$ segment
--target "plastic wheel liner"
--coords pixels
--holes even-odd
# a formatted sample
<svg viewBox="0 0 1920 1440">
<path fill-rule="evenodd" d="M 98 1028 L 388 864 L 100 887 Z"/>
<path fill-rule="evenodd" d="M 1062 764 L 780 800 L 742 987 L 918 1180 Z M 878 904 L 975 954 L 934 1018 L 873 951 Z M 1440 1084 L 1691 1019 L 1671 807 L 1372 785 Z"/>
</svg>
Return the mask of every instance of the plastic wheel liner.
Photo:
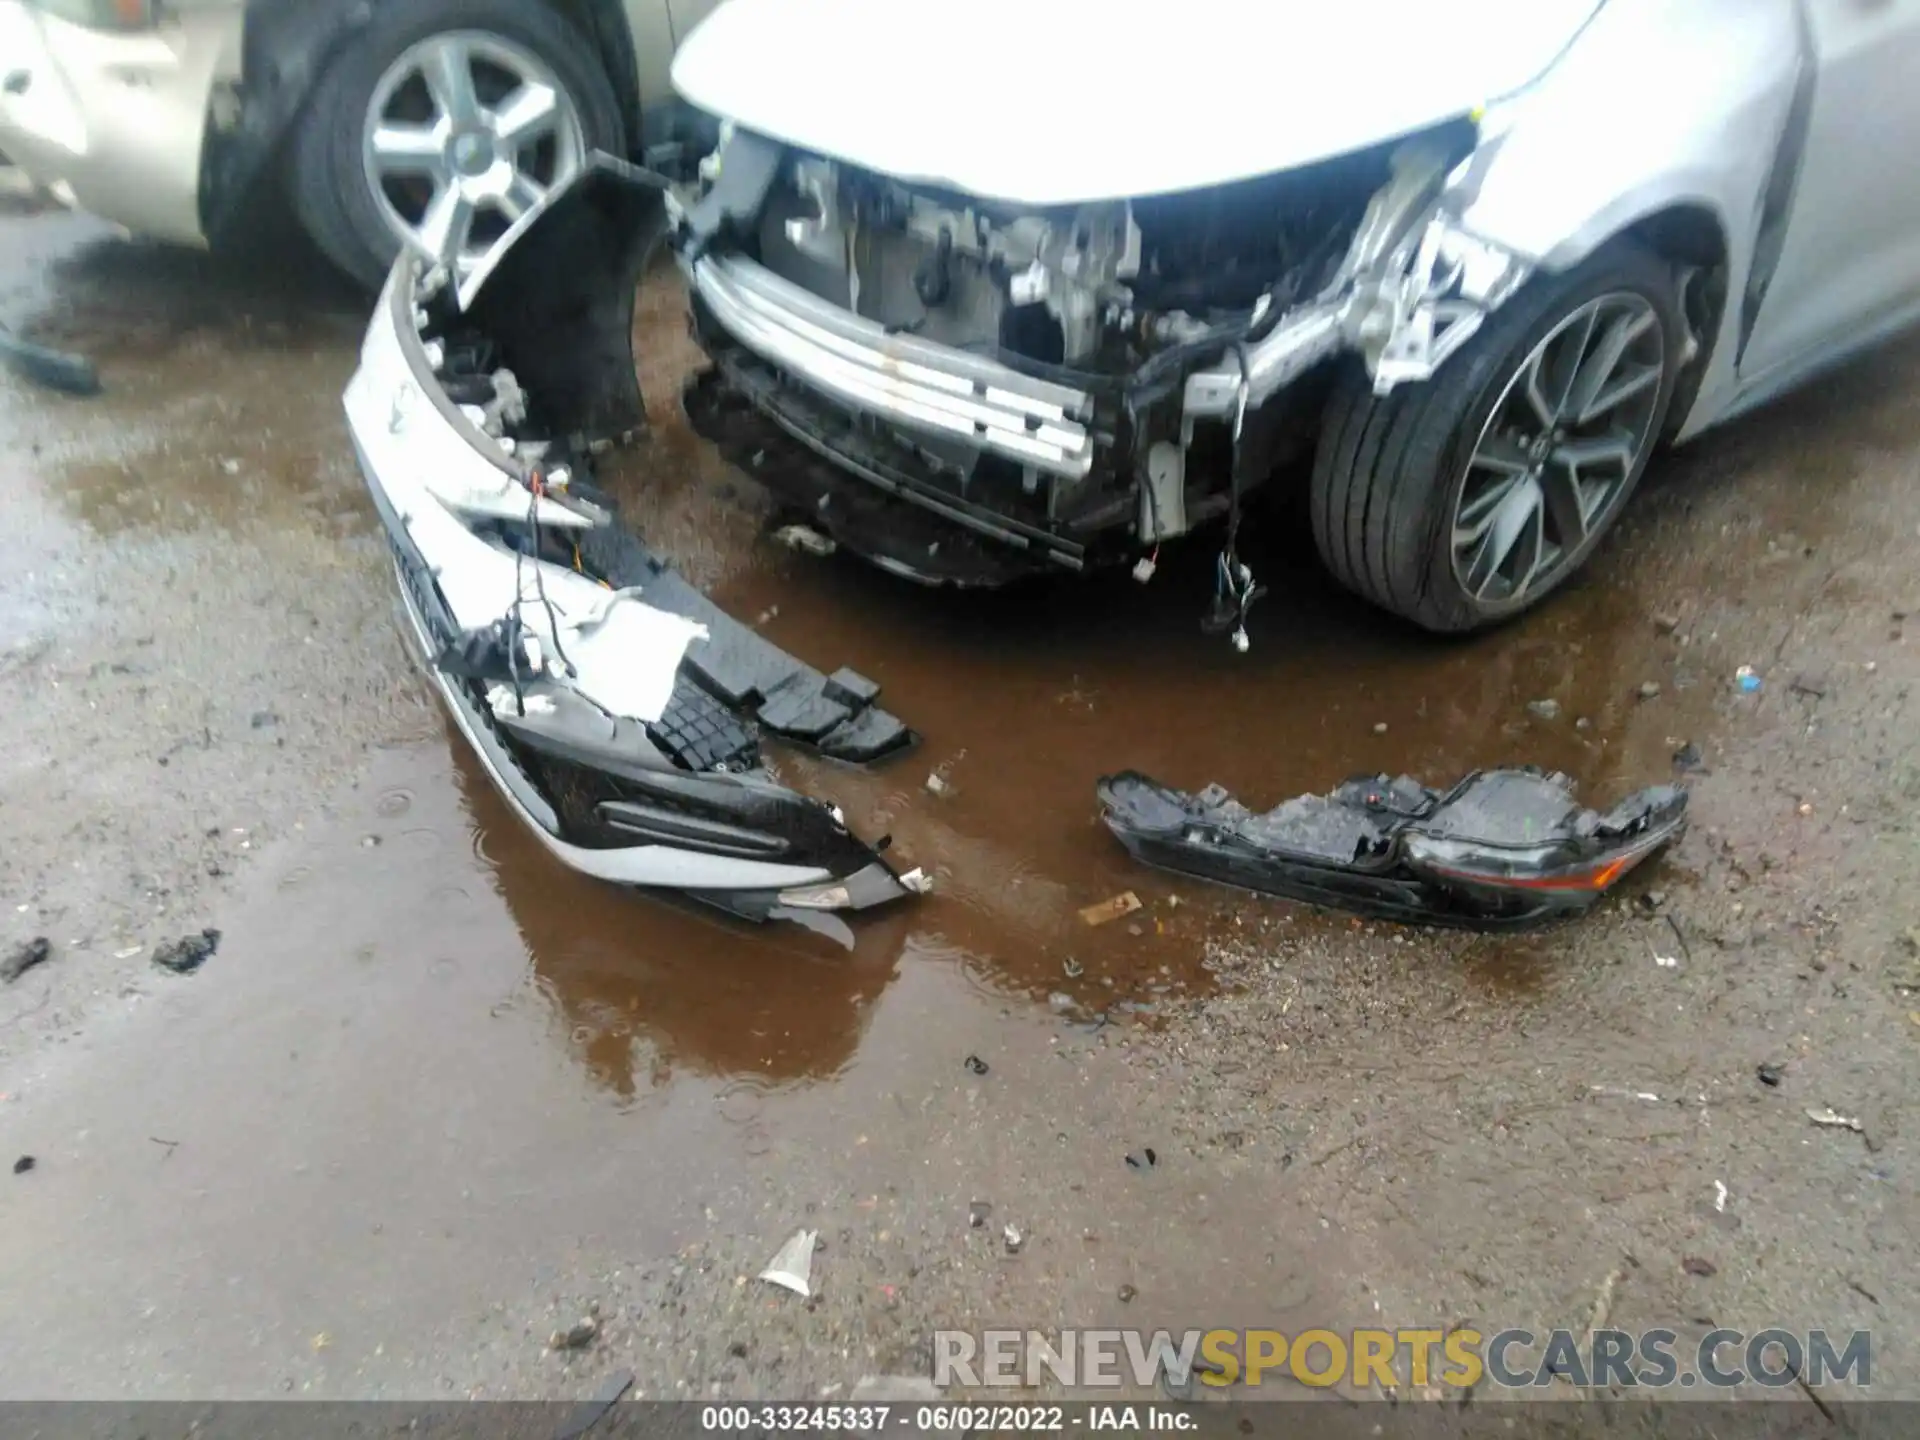
<svg viewBox="0 0 1920 1440">
<path fill-rule="evenodd" d="M 608 881 L 680 892 L 750 919 L 785 918 L 845 936 L 828 911 L 866 909 L 926 888 L 919 871 L 899 874 L 826 803 L 773 782 L 761 763 L 762 732 L 847 763 L 873 762 L 911 747 L 916 735 L 877 705 L 878 686 L 848 669 L 824 676 L 728 617 L 622 526 L 615 506 L 591 483 L 592 456 L 646 427 L 631 341 L 636 281 L 667 227 L 665 181 L 598 154 L 576 178 L 520 219 L 483 267 L 457 280 L 411 254 L 397 261 L 379 301 L 344 401 L 358 459 L 390 541 L 402 599 L 421 656 L 458 730 L 513 810 L 565 865 Z"/>
<path fill-rule="evenodd" d="M 1296 797 L 1263 814 L 1250 811 L 1217 785 L 1190 795 L 1131 772 L 1102 779 L 1097 787 L 1106 823 L 1132 856 L 1149 865 L 1240 888 L 1395 921 L 1488 930 L 1519 929 L 1584 912 L 1631 870 L 1678 837 L 1686 826 L 1687 793 L 1676 786 L 1656 786 L 1630 795 L 1604 814 L 1582 808 L 1567 777 L 1529 768 L 1476 771 L 1445 792 L 1428 789 L 1407 776 L 1351 779 L 1328 795 Z"/>
</svg>

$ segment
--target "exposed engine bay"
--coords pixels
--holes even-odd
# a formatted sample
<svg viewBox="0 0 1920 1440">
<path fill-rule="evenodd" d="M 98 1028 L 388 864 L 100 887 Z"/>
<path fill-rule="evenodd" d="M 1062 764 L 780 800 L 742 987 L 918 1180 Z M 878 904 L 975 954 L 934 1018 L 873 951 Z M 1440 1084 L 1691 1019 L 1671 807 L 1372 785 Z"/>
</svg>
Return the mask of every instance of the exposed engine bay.
<svg viewBox="0 0 1920 1440">
<path fill-rule="evenodd" d="M 996 584 L 1029 572 L 1139 561 L 1161 542 L 1223 516 L 1230 521 L 1213 621 L 1244 644 L 1244 610 L 1258 589 L 1232 548 L 1241 502 L 1314 427 L 1321 381 L 1341 356 L 1359 352 L 1382 388 L 1432 371 L 1525 276 L 1526 266 L 1458 234 L 1438 202 L 1445 180 L 1473 151 L 1477 130 L 1468 119 L 1269 176 L 1193 191 L 1071 206 L 1021 207 L 905 182 L 729 128 L 681 218 L 680 255 L 692 281 L 696 333 L 716 364 L 686 396 L 695 426 L 736 458 L 795 441 L 825 463 L 782 466 L 767 482 L 838 543 L 926 583 Z"/>
</svg>

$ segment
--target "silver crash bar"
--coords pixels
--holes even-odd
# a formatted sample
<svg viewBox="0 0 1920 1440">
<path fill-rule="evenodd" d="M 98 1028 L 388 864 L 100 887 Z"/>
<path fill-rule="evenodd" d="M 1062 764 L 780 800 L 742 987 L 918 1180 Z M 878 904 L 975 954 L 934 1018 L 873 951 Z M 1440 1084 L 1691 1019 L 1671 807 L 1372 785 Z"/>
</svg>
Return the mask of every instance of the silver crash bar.
<svg viewBox="0 0 1920 1440">
<path fill-rule="evenodd" d="M 1092 398 L 1083 391 L 1026 376 L 996 361 L 910 336 L 888 332 L 883 326 L 829 303 L 743 256 L 708 254 L 693 262 L 691 280 L 698 294 L 732 338 L 764 358 L 855 408 L 911 426 L 946 433 L 1038 470 L 1077 479 L 1088 474 L 1093 463 Z"/>
</svg>

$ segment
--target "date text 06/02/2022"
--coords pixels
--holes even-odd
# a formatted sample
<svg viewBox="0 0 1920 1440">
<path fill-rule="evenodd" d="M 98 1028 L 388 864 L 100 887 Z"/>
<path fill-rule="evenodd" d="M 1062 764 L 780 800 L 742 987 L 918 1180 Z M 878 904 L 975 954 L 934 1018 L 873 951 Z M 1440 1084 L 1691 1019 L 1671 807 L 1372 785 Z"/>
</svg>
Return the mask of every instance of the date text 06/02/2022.
<svg viewBox="0 0 1920 1440">
<path fill-rule="evenodd" d="M 961 1404 L 919 1405 L 829 1405 L 783 1404 L 702 1406 L 701 1429 L 726 1432 L 768 1431 L 873 1433 L 891 1430 L 963 1434 L 978 1430 L 1055 1432 L 1073 1429 L 1183 1431 L 1197 1427 L 1197 1416 L 1178 1407 L 1128 1404 L 1094 1405 L 1072 1415 L 1060 1405 Z"/>
</svg>

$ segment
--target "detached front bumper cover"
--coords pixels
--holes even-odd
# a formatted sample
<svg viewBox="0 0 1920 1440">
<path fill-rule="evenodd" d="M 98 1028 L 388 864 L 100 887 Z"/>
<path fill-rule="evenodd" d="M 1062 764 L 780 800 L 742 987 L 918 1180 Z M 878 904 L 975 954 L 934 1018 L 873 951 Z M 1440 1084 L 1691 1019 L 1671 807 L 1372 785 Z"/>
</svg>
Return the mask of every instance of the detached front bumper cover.
<svg viewBox="0 0 1920 1440">
<path fill-rule="evenodd" d="M 1483 930 L 1521 929 L 1588 910 L 1625 875 L 1678 837 L 1686 826 L 1687 792 L 1675 786 L 1656 786 L 1631 795 L 1603 814 L 1579 806 L 1567 776 L 1528 769 L 1477 771 L 1442 793 L 1408 778 L 1380 776 L 1350 780 L 1328 795 L 1298 797 L 1264 813 L 1251 812 L 1218 785 L 1190 795 L 1131 772 L 1103 779 L 1097 788 L 1107 825 L 1132 855 L 1148 865 L 1235 887 L 1389 920 Z"/>
<path fill-rule="evenodd" d="M 925 888 L 918 871 L 900 875 L 827 804 L 775 783 L 761 767 L 760 731 L 848 763 L 877 760 L 912 746 L 915 734 L 877 705 L 878 686 L 848 669 L 824 676 L 729 618 L 625 529 L 611 500 L 590 481 L 591 456 L 646 426 L 631 346 L 635 284 L 667 226 L 663 183 L 603 154 L 517 225 L 485 271 L 454 282 L 419 257 L 401 257 L 374 314 L 345 404 L 357 454 L 390 541 L 404 604 L 423 659 L 456 725 L 511 808 L 564 864 L 612 883 L 676 890 L 751 919 L 785 918 L 845 936 L 825 912 L 865 909 Z"/>
</svg>

